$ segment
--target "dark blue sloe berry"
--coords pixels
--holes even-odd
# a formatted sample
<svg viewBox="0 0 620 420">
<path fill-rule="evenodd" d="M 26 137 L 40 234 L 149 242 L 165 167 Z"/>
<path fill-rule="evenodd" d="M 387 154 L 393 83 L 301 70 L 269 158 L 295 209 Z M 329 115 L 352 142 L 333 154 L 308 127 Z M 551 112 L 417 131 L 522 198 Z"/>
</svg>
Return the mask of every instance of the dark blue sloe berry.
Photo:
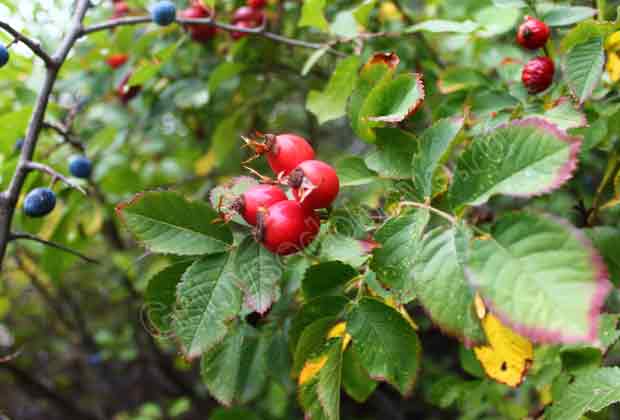
<svg viewBox="0 0 620 420">
<path fill-rule="evenodd" d="M 8 50 L 5 45 L 0 45 L 0 67 L 2 67 L 6 65 L 8 63 L 10 55 Z"/>
<path fill-rule="evenodd" d="M 92 162 L 87 157 L 83 156 L 75 156 L 70 159 L 69 168 L 70 173 L 74 176 L 80 178 L 89 178 L 92 172 Z"/>
<path fill-rule="evenodd" d="M 165 0 L 159 2 L 154 5 L 151 11 L 151 16 L 153 21 L 157 24 L 161 26 L 166 26 L 174 22 L 176 18 L 176 8 L 174 4 L 169 1 Z"/>
<path fill-rule="evenodd" d="M 56 204 L 56 197 L 54 192 L 48 188 L 35 188 L 26 195 L 24 202 L 23 208 L 26 215 L 32 217 L 42 217 L 50 213 L 54 208 Z"/>
<path fill-rule="evenodd" d="M 20 152 L 22 150 L 24 142 L 24 139 L 22 138 L 18 140 L 17 140 L 14 146 L 15 150 L 15 151 Z"/>
</svg>

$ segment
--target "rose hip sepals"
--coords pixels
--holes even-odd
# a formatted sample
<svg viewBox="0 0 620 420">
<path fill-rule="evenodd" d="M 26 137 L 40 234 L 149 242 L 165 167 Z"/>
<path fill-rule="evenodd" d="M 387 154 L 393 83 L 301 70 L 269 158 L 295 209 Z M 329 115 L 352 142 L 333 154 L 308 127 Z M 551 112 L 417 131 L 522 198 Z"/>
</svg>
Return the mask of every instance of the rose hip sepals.
<svg viewBox="0 0 620 420">
<path fill-rule="evenodd" d="M 336 171 L 329 165 L 324 162 L 316 160 L 309 160 L 303 162 L 296 168 L 285 178 L 281 178 L 292 188 L 294 197 L 308 209 L 329 208 L 337 196 L 339 191 L 339 180 Z"/>
<path fill-rule="evenodd" d="M 257 139 L 253 139 L 242 137 L 247 147 L 254 149 L 255 155 L 244 162 L 245 163 L 252 161 L 260 156 L 265 155 L 270 166 L 274 173 L 278 175 L 282 174 L 287 175 L 301 163 L 308 160 L 313 160 L 315 156 L 314 150 L 307 140 L 300 136 L 288 133 L 279 135 L 269 134 L 259 134 Z"/>
</svg>

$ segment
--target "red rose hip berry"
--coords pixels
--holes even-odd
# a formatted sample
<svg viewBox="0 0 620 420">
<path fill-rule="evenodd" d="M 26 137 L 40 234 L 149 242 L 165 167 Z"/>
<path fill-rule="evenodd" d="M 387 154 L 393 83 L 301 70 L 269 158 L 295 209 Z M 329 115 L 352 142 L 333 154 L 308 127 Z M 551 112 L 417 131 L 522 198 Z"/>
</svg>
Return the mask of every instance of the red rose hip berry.
<svg viewBox="0 0 620 420">
<path fill-rule="evenodd" d="M 339 179 L 335 170 L 329 165 L 321 161 L 315 160 L 307 160 L 298 165 L 290 174 L 288 178 L 288 184 L 293 189 L 293 193 L 296 199 L 305 207 L 309 209 L 315 209 L 326 208 L 330 206 L 338 195 L 339 189 Z"/>
<path fill-rule="evenodd" d="M 256 238 L 265 248 L 274 253 L 280 255 L 288 255 L 299 251 L 303 249 L 315 239 L 320 229 L 320 220 L 317 214 L 313 210 L 309 210 L 303 207 L 299 202 L 292 200 L 286 200 L 274 204 L 267 209 L 263 209 L 259 210 L 257 219 Z"/>
<path fill-rule="evenodd" d="M 246 3 L 248 6 L 256 9 L 260 9 L 265 7 L 267 2 L 266 0 L 247 0 Z"/>
<path fill-rule="evenodd" d="M 198 24 L 194 25 L 186 25 L 184 26 L 194 41 L 203 43 L 207 42 L 215 36 L 216 32 L 216 27 L 206 24 Z M 190 7 L 181 12 L 181 17 L 189 19 L 207 18 L 213 15 L 212 14 L 211 10 L 198 1 L 191 3 Z"/>
<path fill-rule="evenodd" d="M 522 71 L 522 81 L 528 92 L 533 94 L 541 92 L 547 89 L 552 84 L 554 75 L 555 67 L 553 62 L 548 56 L 540 56 L 534 58 L 527 62 Z"/>
<path fill-rule="evenodd" d="M 300 136 L 293 134 L 279 134 L 281 135 L 266 134 L 264 143 L 258 142 L 244 138 L 247 144 L 255 151 L 257 155 L 266 155 L 268 163 L 275 174 L 280 175 L 280 174 L 287 175 L 301 163 L 305 161 L 314 159 L 315 153 L 312 147 L 307 140 Z"/>
<path fill-rule="evenodd" d="M 232 203 L 231 208 L 242 216 L 246 222 L 251 225 L 255 226 L 257 222 L 257 212 L 261 209 L 267 209 L 274 204 L 278 202 L 288 200 L 287 196 L 281 189 L 274 185 L 261 184 L 252 187 L 242 194 Z"/>
<path fill-rule="evenodd" d="M 232 18 L 232 23 L 236 24 L 240 22 L 248 22 L 252 24 L 252 27 L 256 27 L 261 25 L 263 23 L 265 16 L 262 10 L 255 8 L 247 6 L 242 6 L 235 11 Z"/>
<path fill-rule="evenodd" d="M 106 64 L 113 69 L 116 69 L 120 67 L 125 64 L 128 60 L 128 56 L 129 55 L 120 53 L 118 54 L 113 54 L 109 56 L 106 60 Z"/>
<path fill-rule="evenodd" d="M 550 35 L 550 29 L 544 22 L 529 16 L 525 16 L 524 21 L 517 30 L 517 42 L 525 48 L 532 50 L 538 49 L 545 45 Z"/>
</svg>

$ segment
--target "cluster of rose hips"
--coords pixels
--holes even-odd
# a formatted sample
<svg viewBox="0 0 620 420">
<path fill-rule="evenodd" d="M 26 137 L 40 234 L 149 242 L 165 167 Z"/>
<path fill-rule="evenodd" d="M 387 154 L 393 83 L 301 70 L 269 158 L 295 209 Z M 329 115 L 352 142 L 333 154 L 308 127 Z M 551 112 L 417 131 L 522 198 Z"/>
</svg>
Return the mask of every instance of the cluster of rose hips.
<svg viewBox="0 0 620 420">
<path fill-rule="evenodd" d="M 315 152 L 306 139 L 294 134 L 284 134 L 276 135 L 268 134 L 263 136 L 264 142 L 245 139 L 258 155 L 265 155 L 269 165 L 278 178 L 276 182 L 262 176 L 263 183 L 252 187 L 234 199 L 229 209 L 240 214 L 247 223 L 255 227 L 255 237 L 267 250 L 279 255 L 288 255 L 302 250 L 314 240 L 320 229 L 320 220 L 317 210 L 330 207 L 339 193 L 339 180 L 335 170 L 324 162 L 315 159 Z M 288 197 L 278 184 L 290 187 L 293 199 Z M 227 220 L 231 215 L 223 215 Z"/>
<path fill-rule="evenodd" d="M 23 207 L 24 213 L 30 217 L 43 217 L 50 213 L 54 210 L 56 203 L 56 197 L 54 192 L 50 188 L 40 187 L 32 190 L 27 194 L 24 200 Z M 92 173 L 93 166 L 91 160 L 84 156 L 80 155 L 76 155 L 71 158 L 69 162 L 69 170 L 72 175 L 78 178 L 89 179 Z M 22 147 L 16 144 L 16 148 Z"/>
<path fill-rule="evenodd" d="M 246 6 L 242 6 L 235 11 L 232 18 L 232 24 L 237 27 L 245 29 L 257 28 L 263 25 L 265 21 L 265 15 L 263 9 L 266 4 L 266 0 L 247 0 Z M 247 33 L 239 32 L 231 32 L 231 37 L 236 40 L 241 38 L 247 35 Z"/>
<path fill-rule="evenodd" d="M 555 70 L 554 63 L 547 55 L 536 57 L 528 61 L 525 65 L 522 71 L 522 82 L 528 91 L 533 94 L 541 92 L 545 90 L 552 84 Z M 524 21 L 517 30 L 517 42 L 525 48 L 532 50 L 539 49 L 545 45 L 550 36 L 550 28 L 543 22 L 530 16 L 525 16 Z"/>
</svg>

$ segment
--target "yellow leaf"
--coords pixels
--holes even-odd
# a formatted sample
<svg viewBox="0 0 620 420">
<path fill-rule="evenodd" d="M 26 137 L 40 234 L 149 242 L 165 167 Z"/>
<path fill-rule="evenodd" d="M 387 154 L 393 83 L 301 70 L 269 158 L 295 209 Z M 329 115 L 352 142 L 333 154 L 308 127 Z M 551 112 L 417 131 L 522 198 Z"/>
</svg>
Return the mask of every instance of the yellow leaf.
<svg viewBox="0 0 620 420">
<path fill-rule="evenodd" d="M 350 342 L 352 337 L 346 332 L 346 322 L 340 322 L 331 328 L 327 335 L 327 339 L 343 337 L 342 344 L 342 350 L 344 351 Z"/>
<path fill-rule="evenodd" d="M 541 405 L 544 406 L 551 404 L 553 401 L 551 389 L 551 384 L 545 384 L 539 391 L 539 397 Z"/>
<path fill-rule="evenodd" d="M 610 78 L 613 82 L 617 82 L 620 78 L 620 55 L 616 52 L 610 52 L 608 55 L 608 60 L 606 65 L 606 69 L 608 74 Z"/>
<path fill-rule="evenodd" d="M 381 3 L 379 11 L 379 18 L 381 22 L 390 21 L 398 21 L 402 20 L 402 15 L 397 7 L 394 3 L 390 1 L 386 1 Z"/>
<path fill-rule="evenodd" d="M 485 317 L 486 313 L 486 308 L 483 301 L 481 297 L 477 292 L 475 295 L 474 304 L 476 313 L 479 319 L 481 319 L 481 320 Z"/>
<path fill-rule="evenodd" d="M 489 344 L 483 346 L 475 347 L 474 352 L 477 358 L 481 363 L 487 375 L 496 381 L 512 387 L 517 387 L 522 381 L 533 359 L 533 346 L 527 339 L 519 335 L 501 323 L 493 314 L 486 312 L 481 322 Z"/>
<path fill-rule="evenodd" d="M 198 176 L 205 176 L 209 174 L 213 168 L 215 164 L 215 155 L 212 150 L 207 153 L 198 159 L 195 163 L 195 174 Z"/>
<path fill-rule="evenodd" d="M 85 231 L 86 235 L 91 236 L 95 235 L 99 232 L 102 226 L 103 222 L 103 215 L 102 211 L 100 207 L 96 207 L 93 212 L 87 215 L 83 218 L 85 222 Z"/>
<path fill-rule="evenodd" d="M 314 359 L 306 361 L 298 379 L 298 384 L 301 385 L 309 381 L 318 374 L 318 373 L 323 367 L 327 361 L 327 357 L 328 356 L 324 355 Z"/>
<path fill-rule="evenodd" d="M 58 226 L 61 222 L 65 211 L 65 205 L 61 202 L 57 202 L 56 206 L 52 212 L 45 217 L 45 223 L 42 227 L 38 234 L 39 237 L 46 240 L 51 240 L 51 238 L 54 234 Z"/>
<path fill-rule="evenodd" d="M 606 40 L 605 41 L 605 49 L 608 51 L 616 51 L 620 50 L 620 31 L 617 31 L 608 36 Z"/>
</svg>

